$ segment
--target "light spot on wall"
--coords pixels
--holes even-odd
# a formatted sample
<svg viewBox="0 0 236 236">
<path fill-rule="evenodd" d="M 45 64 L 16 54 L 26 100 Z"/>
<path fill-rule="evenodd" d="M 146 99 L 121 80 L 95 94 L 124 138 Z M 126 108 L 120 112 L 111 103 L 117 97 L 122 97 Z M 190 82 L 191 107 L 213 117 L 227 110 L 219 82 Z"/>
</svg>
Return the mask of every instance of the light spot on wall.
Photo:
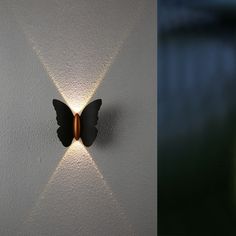
<svg viewBox="0 0 236 236">
<path fill-rule="evenodd" d="M 32 232 L 35 234 L 51 233 L 51 235 L 58 235 L 58 233 L 66 235 L 67 227 L 71 227 L 71 222 L 78 221 L 78 224 L 74 224 L 74 229 L 69 232 L 74 232 L 78 235 L 102 235 L 103 229 L 111 235 L 117 235 L 117 231 L 121 233 L 120 235 L 133 235 L 133 230 L 127 219 L 122 208 L 118 203 L 99 170 L 86 149 L 80 142 L 75 141 L 69 148 L 55 170 L 46 186 L 25 222 L 23 228 L 28 233 Z M 85 224 L 87 227 L 83 228 Z"/>
<path fill-rule="evenodd" d="M 106 75 L 127 38 L 140 17 L 144 7 L 144 1 L 139 0 L 131 1 L 114 1 L 94 2 L 70 1 L 70 8 L 64 0 L 61 0 L 57 3 L 47 2 L 47 8 L 40 9 L 41 5 L 36 1 L 30 1 L 26 0 L 19 4 L 16 0 L 15 7 L 11 6 L 17 22 L 19 23 L 37 56 L 64 99 L 74 112 L 80 112 L 87 104 Z M 112 4 L 116 11 L 107 11 L 107 4 Z M 75 23 L 74 19 L 80 16 L 80 21 Z M 121 13 L 124 17 L 119 17 Z"/>
</svg>

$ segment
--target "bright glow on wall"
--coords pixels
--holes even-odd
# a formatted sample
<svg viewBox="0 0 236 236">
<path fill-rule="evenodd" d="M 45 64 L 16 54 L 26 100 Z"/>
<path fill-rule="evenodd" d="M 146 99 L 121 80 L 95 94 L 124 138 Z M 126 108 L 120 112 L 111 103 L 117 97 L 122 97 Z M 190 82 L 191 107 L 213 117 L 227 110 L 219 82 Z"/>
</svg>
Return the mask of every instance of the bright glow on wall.
<svg viewBox="0 0 236 236">
<path fill-rule="evenodd" d="M 70 1 L 70 8 L 67 4 L 67 1 L 61 0 L 58 6 L 50 1 L 47 2 L 47 9 L 40 9 L 40 3 L 38 7 L 37 1 L 27 0 L 22 0 L 19 6 L 16 0 L 15 7 L 11 7 L 12 11 L 25 34 L 32 47 L 51 79 L 66 102 L 74 112 L 79 112 L 84 108 L 96 91 L 99 85 L 105 77 L 126 39 L 137 22 L 143 10 L 144 2 L 140 0 L 126 1 L 117 1 L 111 0 L 107 6 L 106 1 L 96 1 L 92 3 L 89 1 L 78 1 L 74 0 Z M 108 5 L 113 4 L 115 11 L 109 10 Z M 122 12 L 123 18 L 119 17 Z"/>
<path fill-rule="evenodd" d="M 78 225 L 88 225 L 86 232 L 82 231 L 85 229 L 79 227 L 72 230 L 70 228 L 70 232 L 75 232 L 79 235 L 96 235 L 100 229 L 104 230 L 111 233 L 110 235 L 115 235 L 117 229 L 121 232 L 121 235 L 133 235 L 133 230 L 131 226 L 128 222 L 127 218 L 94 162 L 84 146 L 79 141 L 75 141 L 69 148 L 55 170 L 44 189 L 26 221 L 25 220 L 24 229 L 28 233 L 32 231 L 35 234 L 44 234 L 44 230 L 46 230 L 54 235 L 58 235 L 57 232 L 62 233 L 67 226 L 71 227 L 71 222 L 78 221 Z M 59 228 L 63 225 L 62 229 Z"/>
</svg>

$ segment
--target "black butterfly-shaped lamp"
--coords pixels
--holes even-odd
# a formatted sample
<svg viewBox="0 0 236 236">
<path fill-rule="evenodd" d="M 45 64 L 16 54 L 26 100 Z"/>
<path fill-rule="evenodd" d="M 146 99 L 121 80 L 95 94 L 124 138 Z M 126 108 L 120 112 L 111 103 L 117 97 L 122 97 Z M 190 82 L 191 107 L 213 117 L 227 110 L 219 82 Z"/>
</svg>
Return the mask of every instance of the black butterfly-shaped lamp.
<svg viewBox="0 0 236 236">
<path fill-rule="evenodd" d="M 98 118 L 98 112 L 102 104 L 102 100 L 98 99 L 88 104 L 84 109 L 81 114 L 81 116 L 77 113 L 74 115 L 68 106 L 59 100 L 53 99 L 53 105 L 56 111 L 57 117 L 56 117 L 58 125 L 60 126 L 57 131 L 58 137 L 64 146 L 67 147 L 72 143 L 73 137 L 77 140 L 82 139 L 83 144 L 88 147 L 92 145 L 97 135 L 98 131 L 96 127 L 97 122 Z"/>
</svg>

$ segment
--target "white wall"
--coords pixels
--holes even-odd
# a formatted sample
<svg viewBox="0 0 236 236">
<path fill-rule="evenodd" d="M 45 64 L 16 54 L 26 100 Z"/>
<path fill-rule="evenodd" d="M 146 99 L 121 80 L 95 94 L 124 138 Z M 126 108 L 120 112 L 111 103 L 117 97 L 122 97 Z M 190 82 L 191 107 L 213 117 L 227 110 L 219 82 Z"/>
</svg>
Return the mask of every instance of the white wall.
<svg viewBox="0 0 236 236">
<path fill-rule="evenodd" d="M 0 235 L 156 235 L 156 86 L 155 3 L 151 0 L 129 0 L 77 1 L 53 0 L 49 1 L 23 0 L 19 1 L 0 1 L 0 8 L 0 141 Z M 81 143 L 74 143 L 69 149 L 65 149 L 57 138 L 56 132 L 57 126 L 55 112 L 52 105 L 52 99 L 55 98 L 66 101 L 75 112 L 81 110 L 89 100 L 98 97 L 103 99 L 98 127 L 99 133 L 94 145 L 86 150 Z"/>
</svg>

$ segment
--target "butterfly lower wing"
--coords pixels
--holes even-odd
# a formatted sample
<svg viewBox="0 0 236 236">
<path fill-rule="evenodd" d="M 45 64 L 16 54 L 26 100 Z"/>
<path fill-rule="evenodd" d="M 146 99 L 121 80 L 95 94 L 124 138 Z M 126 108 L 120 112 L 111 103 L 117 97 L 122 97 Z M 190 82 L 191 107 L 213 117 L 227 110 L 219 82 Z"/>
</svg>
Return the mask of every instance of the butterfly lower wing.
<svg viewBox="0 0 236 236">
<path fill-rule="evenodd" d="M 97 123 L 98 119 L 98 112 L 102 104 L 102 100 L 101 99 L 97 99 L 86 106 L 81 115 L 80 119 L 81 125 L 81 129 L 80 136 L 84 145 L 87 146 L 91 146 L 95 139 L 97 135 L 98 131 L 96 127 L 95 127 Z"/>
<path fill-rule="evenodd" d="M 70 109 L 67 105 L 60 101 L 55 99 L 53 99 L 53 105 L 56 111 L 57 117 L 56 117 L 58 125 L 60 126 L 57 131 L 58 137 L 64 146 L 67 147 L 71 144 L 72 141 L 74 136 L 73 131 L 73 122 L 74 116 Z"/>
</svg>

